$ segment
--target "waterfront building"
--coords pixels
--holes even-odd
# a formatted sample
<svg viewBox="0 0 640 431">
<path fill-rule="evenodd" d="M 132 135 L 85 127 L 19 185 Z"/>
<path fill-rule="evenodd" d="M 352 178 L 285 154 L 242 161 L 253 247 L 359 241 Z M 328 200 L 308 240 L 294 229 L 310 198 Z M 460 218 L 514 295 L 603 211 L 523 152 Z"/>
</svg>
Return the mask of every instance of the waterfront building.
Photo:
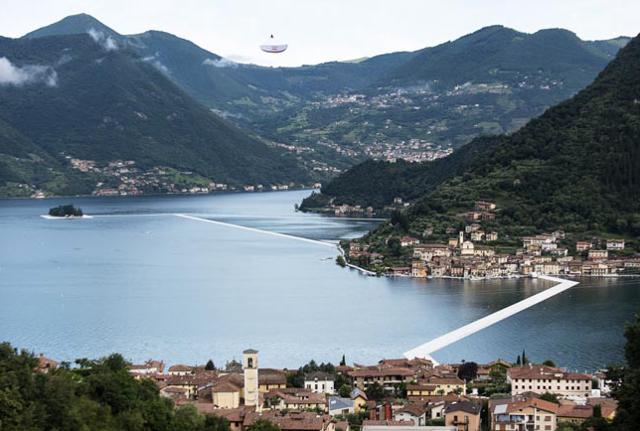
<svg viewBox="0 0 640 431">
<path fill-rule="evenodd" d="M 607 250 L 611 250 L 618 251 L 624 250 L 625 246 L 625 240 L 623 239 L 608 239 L 606 242 L 606 246 Z"/>
</svg>

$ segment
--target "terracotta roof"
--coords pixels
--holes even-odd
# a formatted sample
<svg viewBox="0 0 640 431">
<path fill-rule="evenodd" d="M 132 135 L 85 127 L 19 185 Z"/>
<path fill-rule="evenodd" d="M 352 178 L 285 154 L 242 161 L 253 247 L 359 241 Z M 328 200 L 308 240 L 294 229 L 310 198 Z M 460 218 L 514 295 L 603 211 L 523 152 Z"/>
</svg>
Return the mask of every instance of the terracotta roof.
<svg viewBox="0 0 640 431">
<path fill-rule="evenodd" d="M 592 376 L 587 374 L 568 372 L 558 368 L 541 365 L 524 365 L 526 366 L 512 367 L 507 371 L 511 379 L 558 379 L 558 378 L 570 380 L 591 380 Z"/>
<path fill-rule="evenodd" d="M 405 377 L 414 376 L 416 373 L 412 370 L 407 368 L 399 367 L 377 367 L 373 368 L 362 368 L 351 371 L 347 373 L 352 377 L 373 377 L 396 376 L 401 376 Z"/>
<path fill-rule="evenodd" d="M 474 402 L 468 401 L 457 401 L 449 403 L 445 406 L 444 412 L 447 413 L 461 411 L 474 415 L 480 415 L 480 405 Z"/>
<path fill-rule="evenodd" d="M 186 365 L 181 364 L 177 364 L 170 367 L 169 366 L 168 372 L 189 372 L 193 371 L 194 367 Z"/>
<path fill-rule="evenodd" d="M 571 418 L 581 418 L 585 419 L 591 417 L 593 414 L 593 406 L 587 405 L 574 405 L 569 404 L 565 405 L 560 405 L 558 409 L 557 415 L 560 419 L 562 417 Z"/>
<path fill-rule="evenodd" d="M 299 430 L 306 431 L 319 431 L 324 430 L 326 424 L 331 421 L 331 417 L 327 415 L 319 415 L 309 412 L 291 412 L 287 413 L 277 412 L 268 412 L 258 413 L 254 411 L 247 412 L 243 422 L 243 426 L 247 427 L 251 425 L 256 421 L 261 419 L 266 420 L 275 424 L 283 431 L 295 431 Z"/>
<path fill-rule="evenodd" d="M 398 413 L 408 413 L 414 416 L 419 416 L 423 415 L 426 411 L 426 410 L 423 404 L 416 403 L 412 403 L 410 402 L 405 405 L 400 409 L 395 412 Z"/>
<path fill-rule="evenodd" d="M 415 422 L 412 420 L 406 421 L 384 420 L 364 420 L 362 425 L 363 427 L 370 426 L 414 426 Z"/>
<path fill-rule="evenodd" d="M 236 392 L 240 392 L 241 388 L 229 381 L 223 381 L 219 383 L 215 383 L 213 389 L 212 387 L 212 392 L 215 393 L 223 393 Z"/>
</svg>

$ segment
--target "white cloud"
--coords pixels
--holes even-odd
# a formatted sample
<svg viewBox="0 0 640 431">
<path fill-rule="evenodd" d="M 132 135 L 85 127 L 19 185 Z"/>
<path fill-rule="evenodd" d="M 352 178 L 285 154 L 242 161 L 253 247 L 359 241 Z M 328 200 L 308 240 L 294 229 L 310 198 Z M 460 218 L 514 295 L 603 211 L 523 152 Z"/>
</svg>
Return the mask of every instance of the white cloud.
<svg viewBox="0 0 640 431">
<path fill-rule="evenodd" d="M 118 48 L 117 42 L 110 36 L 105 37 L 104 33 L 100 31 L 93 28 L 90 28 L 87 32 L 92 39 L 106 50 L 108 51 L 117 50 Z"/>
<path fill-rule="evenodd" d="M 170 75 L 171 73 L 167 66 L 166 66 L 158 59 L 159 55 L 158 51 L 154 55 L 143 57 L 142 60 L 151 64 L 156 68 L 166 75 Z"/>
<path fill-rule="evenodd" d="M 0 85 L 7 85 L 20 86 L 30 84 L 43 83 L 49 87 L 53 87 L 57 85 L 57 73 L 52 67 L 40 65 L 27 65 L 20 67 L 14 65 L 10 60 L 5 57 L 0 57 Z"/>
<path fill-rule="evenodd" d="M 211 59 L 210 60 L 209 58 L 204 60 L 202 64 L 211 66 L 219 68 L 223 68 L 227 67 L 234 68 L 238 66 L 238 63 L 235 62 L 227 58 Z"/>
</svg>

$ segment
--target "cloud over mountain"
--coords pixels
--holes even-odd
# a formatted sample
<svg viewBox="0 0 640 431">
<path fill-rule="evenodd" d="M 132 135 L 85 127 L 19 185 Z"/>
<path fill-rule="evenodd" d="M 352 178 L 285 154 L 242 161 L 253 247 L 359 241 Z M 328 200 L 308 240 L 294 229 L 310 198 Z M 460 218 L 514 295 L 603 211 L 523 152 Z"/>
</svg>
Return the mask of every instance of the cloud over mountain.
<svg viewBox="0 0 640 431">
<path fill-rule="evenodd" d="M 7 57 L 0 57 L 0 85 L 8 85 L 19 86 L 38 83 L 44 83 L 46 86 L 53 87 L 57 85 L 57 73 L 52 67 L 41 65 L 25 65 L 21 67 L 14 65 Z"/>
</svg>

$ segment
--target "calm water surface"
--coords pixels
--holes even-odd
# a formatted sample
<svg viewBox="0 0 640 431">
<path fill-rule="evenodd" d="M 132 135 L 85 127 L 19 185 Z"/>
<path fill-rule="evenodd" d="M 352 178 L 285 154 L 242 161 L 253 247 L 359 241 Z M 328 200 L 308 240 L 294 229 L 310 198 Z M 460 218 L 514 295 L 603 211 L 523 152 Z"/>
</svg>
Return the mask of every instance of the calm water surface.
<svg viewBox="0 0 640 431">
<path fill-rule="evenodd" d="M 258 349 L 264 366 L 296 366 L 311 359 L 337 362 L 344 352 L 349 362 L 374 362 L 383 357 L 399 357 L 404 351 L 537 292 L 548 284 L 537 279 L 476 282 L 375 278 L 337 267 L 333 260 L 337 252 L 323 246 L 174 217 L 170 213 L 188 213 L 215 220 L 314 239 L 333 240 L 361 235 L 375 224 L 370 221 L 336 219 L 293 212 L 293 205 L 309 192 L 293 192 L 128 198 L 76 198 L 72 201 L 96 218 L 84 220 L 46 220 L 39 217 L 50 207 L 70 200 L 0 200 L 0 339 L 63 360 L 101 356 L 116 351 L 135 361 L 158 357 L 170 363 L 204 363 L 209 357 L 220 365 L 249 346 Z M 440 361 L 512 359 L 525 348 L 529 357 L 540 361 L 552 357 L 558 364 L 577 369 L 593 369 L 622 359 L 624 325 L 640 307 L 640 279 L 611 280 L 586 279 L 580 285 L 433 355 Z"/>
</svg>

